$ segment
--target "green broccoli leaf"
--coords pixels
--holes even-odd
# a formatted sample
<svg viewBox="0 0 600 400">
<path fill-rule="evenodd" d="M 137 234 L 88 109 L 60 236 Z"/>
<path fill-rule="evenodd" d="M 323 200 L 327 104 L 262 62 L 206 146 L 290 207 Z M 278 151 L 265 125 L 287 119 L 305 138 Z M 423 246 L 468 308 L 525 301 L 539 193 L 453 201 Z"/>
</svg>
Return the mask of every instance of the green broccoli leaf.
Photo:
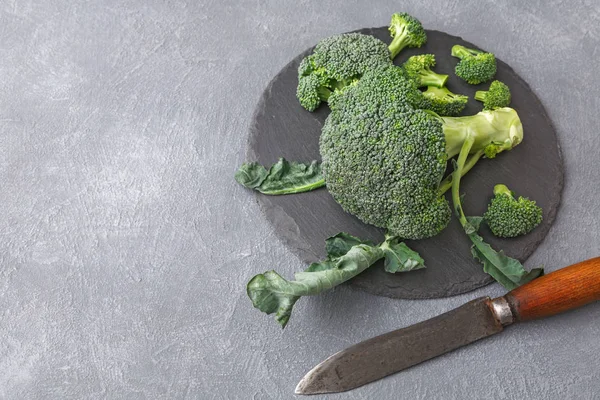
<svg viewBox="0 0 600 400">
<path fill-rule="evenodd" d="M 342 232 L 326 239 L 326 250 L 328 259 L 333 259 L 338 258 L 348 253 L 349 250 L 354 246 L 360 244 L 365 244 L 369 246 L 375 246 L 371 241 L 366 241 L 346 233 Z"/>
<path fill-rule="evenodd" d="M 235 180 L 239 183 L 246 187 L 251 189 L 255 189 L 259 188 L 268 175 L 267 169 L 263 166 L 255 162 L 250 163 L 243 163 L 242 165 L 235 174 Z"/>
<path fill-rule="evenodd" d="M 247 293 L 255 307 L 268 314 L 275 313 L 276 319 L 284 328 L 289 319 L 294 305 L 301 296 L 315 295 L 340 284 L 358 275 L 378 260 L 384 257 L 384 252 L 381 248 L 362 244 L 358 244 L 351 247 L 347 253 L 335 260 L 312 264 L 309 269 L 303 272 L 295 273 L 295 281 L 288 281 L 274 271 L 270 271 L 257 275 L 250 280 L 247 286 Z"/>
<path fill-rule="evenodd" d="M 501 251 L 497 252 L 489 244 L 485 242 L 481 236 L 476 233 L 481 223 L 481 217 L 467 217 L 467 221 L 471 227 L 475 228 L 475 232 L 467 233 L 473 244 L 471 251 L 474 258 L 483 263 L 483 270 L 491 276 L 508 290 L 511 290 L 524 284 L 544 274 L 543 269 L 539 268 L 527 272 L 519 261 L 507 256 Z"/>
<path fill-rule="evenodd" d="M 319 161 L 313 161 L 309 164 L 294 162 L 289 162 L 281 157 L 278 162 L 272 165 L 268 170 L 263 166 L 255 162 L 242 164 L 235 175 L 235 180 L 239 183 L 248 188 L 256 190 L 264 194 L 271 195 L 279 195 L 306 192 L 325 186 L 325 182 L 322 174 L 321 165 Z"/>
<path fill-rule="evenodd" d="M 418 253 L 411 249 L 404 243 L 399 241 L 397 237 L 386 236 L 386 241 L 380 246 L 384 251 L 384 265 L 385 271 L 390 273 L 403 272 L 425 268 L 424 261 L 422 257 Z"/>
</svg>

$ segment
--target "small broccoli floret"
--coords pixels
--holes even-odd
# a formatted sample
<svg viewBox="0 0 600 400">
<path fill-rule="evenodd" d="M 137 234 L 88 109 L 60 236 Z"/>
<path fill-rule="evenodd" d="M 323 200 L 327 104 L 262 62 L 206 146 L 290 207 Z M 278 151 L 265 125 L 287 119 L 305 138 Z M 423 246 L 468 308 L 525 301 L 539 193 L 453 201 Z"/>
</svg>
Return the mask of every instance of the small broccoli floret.
<svg viewBox="0 0 600 400">
<path fill-rule="evenodd" d="M 332 93 L 357 80 L 367 71 L 385 65 L 392 65 L 390 53 L 386 44 L 373 36 L 356 33 L 349 33 L 334 36 L 321 40 L 314 49 L 313 53 L 302 60 L 298 69 L 298 80 L 297 96 L 302 106 L 310 111 L 315 110 L 323 101 L 327 102 Z"/>
<path fill-rule="evenodd" d="M 468 100 L 468 96 L 453 93 L 448 88 L 438 88 L 429 86 L 427 90 L 422 94 L 428 102 L 425 108 L 429 109 L 442 116 L 458 116 L 463 110 L 467 104 Z"/>
<path fill-rule="evenodd" d="M 514 110 L 507 108 L 491 111 L 484 111 L 469 117 L 443 117 L 418 109 L 423 96 L 402 68 L 391 66 L 367 72 L 358 83 L 348 88 L 343 96 L 338 96 L 326 121 L 320 139 L 320 151 L 323 163 L 323 172 L 328 190 L 343 209 L 367 223 L 388 229 L 390 234 L 408 239 L 419 239 L 434 236 L 447 226 L 451 213 L 448 203 L 443 196 L 442 180 L 448 159 L 458 154 L 464 141 L 468 139 L 473 140 L 472 159 L 476 162 L 490 145 L 496 147 L 496 152 L 507 150 L 520 143 L 523 134 L 520 119 Z"/>
<path fill-rule="evenodd" d="M 415 79 L 419 87 L 434 86 L 441 89 L 446 83 L 449 75 L 439 74 L 431 70 L 436 64 L 435 57 L 433 54 L 424 54 L 422 55 L 416 55 L 409 58 L 403 65 L 403 67 L 407 72 L 411 78 Z"/>
<path fill-rule="evenodd" d="M 467 48 L 460 45 L 454 45 L 451 52 L 452 56 L 457 57 L 461 60 L 455 67 L 455 71 L 456 75 L 470 84 L 477 84 L 489 81 L 495 76 L 497 68 L 496 63 L 496 59 L 494 54 Z"/>
<path fill-rule="evenodd" d="M 507 188 L 507 185 L 499 184 L 494 187 L 494 195 L 484 216 L 486 222 L 494 234 L 499 237 L 509 238 L 524 235 L 530 232 L 542 222 L 542 209 L 536 205 L 535 201 L 523 197 L 515 198 L 515 194 Z"/>
<path fill-rule="evenodd" d="M 389 51 L 393 60 L 404 47 L 419 48 L 425 44 L 427 40 L 427 35 L 420 21 L 406 13 L 396 13 L 392 15 L 389 30 L 393 39 L 389 47 Z"/>
<path fill-rule="evenodd" d="M 483 102 L 484 108 L 486 110 L 492 110 L 498 108 L 504 107 L 508 107 L 511 101 L 511 93 L 509 87 L 503 83 L 495 79 L 491 84 L 488 91 L 476 91 L 474 98 L 479 101 Z"/>
</svg>

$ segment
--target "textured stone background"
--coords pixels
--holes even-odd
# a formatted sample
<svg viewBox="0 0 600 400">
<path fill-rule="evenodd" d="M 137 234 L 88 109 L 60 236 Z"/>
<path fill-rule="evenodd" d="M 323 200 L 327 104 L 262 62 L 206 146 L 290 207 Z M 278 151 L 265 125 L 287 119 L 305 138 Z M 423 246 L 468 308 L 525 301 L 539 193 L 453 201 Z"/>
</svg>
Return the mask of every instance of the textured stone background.
<svg viewBox="0 0 600 400">
<path fill-rule="evenodd" d="M 243 161 L 248 128 L 254 105 L 270 78 L 294 56 L 326 35 L 365 27 L 386 25 L 391 12 L 405 10 L 420 18 L 427 27 L 446 31 L 493 50 L 528 82 L 547 108 L 559 131 L 566 167 L 564 202 L 552 231 L 527 264 L 546 264 L 548 271 L 600 254 L 598 110 L 600 95 L 595 69 L 600 53 L 600 5 L 595 1 L 511 2 L 436 0 L 400 4 L 396 1 L 277 1 L 105 0 L 81 1 L 7 0 L 0 3 L 0 170 L 2 214 L 0 233 L 0 399 L 291 399 L 296 382 L 308 369 L 328 355 L 352 343 L 438 314 L 478 296 L 502 294 L 497 284 L 450 300 L 404 301 L 371 296 L 345 286 L 319 297 L 300 300 L 288 328 L 282 331 L 272 319 L 251 308 L 243 287 L 253 274 L 275 267 L 287 276 L 304 266 L 275 237 L 250 194 L 231 179 L 236 166 Z M 600 391 L 600 305 L 594 305 L 568 314 L 512 328 L 500 335 L 344 395 L 329 398 L 420 399 L 594 399 Z"/>
</svg>

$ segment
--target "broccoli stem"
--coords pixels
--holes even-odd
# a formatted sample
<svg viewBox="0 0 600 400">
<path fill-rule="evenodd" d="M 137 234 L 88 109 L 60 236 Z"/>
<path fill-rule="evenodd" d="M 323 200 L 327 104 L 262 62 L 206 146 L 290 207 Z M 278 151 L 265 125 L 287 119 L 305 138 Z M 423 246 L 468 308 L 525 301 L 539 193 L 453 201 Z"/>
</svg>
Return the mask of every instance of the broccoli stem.
<svg viewBox="0 0 600 400">
<path fill-rule="evenodd" d="M 440 117 L 443 124 L 443 129 L 446 141 L 446 152 L 449 159 L 457 155 L 460 151 L 466 139 L 472 136 L 474 141 L 472 148 L 470 149 L 471 153 L 476 153 L 483 150 L 491 144 L 495 144 L 494 149 L 498 152 L 505 150 L 510 149 L 522 141 L 523 135 L 522 125 L 519 117 L 515 110 L 511 108 L 501 108 L 494 110 L 486 110 L 472 116 L 458 117 Z"/>
<path fill-rule="evenodd" d="M 498 184 L 494 186 L 494 190 L 493 191 L 494 195 L 504 194 L 512 198 L 513 198 L 513 194 L 512 192 L 506 185 L 502 184 Z"/>
<path fill-rule="evenodd" d="M 485 101 L 488 91 L 476 91 L 475 96 L 474 95 L 475 100 L 481 101 L 481 102 Z"/>
<path fill-rule="evenodd" d="M 426 69 L 421 72 L 420 76 L 421 80 L 421 86 L 433 86 L 439 88 L 444 87 L 448 79 L 448 75 L 435 73 L 436 72 Z"/>
<path fill-rule="evenodd" d="M 479 160 L 484 154 L 484 150 L 480 150 L 470 156 L 466 161 L 461 171 L 461 178 L 465 176 L 467 172 L 469 172 L 476 164 Z M 439 193 L 442 195 L 452 187 L 453 179 L 453 173 L 445 178 L 442 182 L 439 187 Z"/>
<path fill-rule="evenodd" d="M 394 59 L 404 48 L 410 44 L 410 40 L 407 29 L 404 25 L 399 33 L 398 30 L 389 46 L 389 50 L 391 55 L 391 59 Z"/>
<path fill-rule="evenodd" d="M 327 87 L 321 86 L 317 88 L 317 93 L 319 97 L 322 101 L 328 101 L 328 100 L 332 93 L 332 90 L 328 89 Z"/>
<path fill-rule="evenodd" d="M 461 59 L 465 57 L 470 56 L 476 55 L 483 52 L 476 50 L 467 48 L 463 46 L 459 45 L 454 45 L 451 50 L 451 55 L 453 56 Z"/>
<path fill-rule="evenodd" d="M 464 228 L 467 224 L 467 220 L 461 205 L 460 192 L 460 179 L 463 175 L 463 170 L 469 154 L 475 142 L 475 139 L 473 135 L 469 135 L 464 142 L 459 153 L 452 181 L 452 198 L 455 209 L 460 222 Z"/>
<path fill-rule="evenodd" d="M 498 153 L 504 150 L 509 150 L 521 142 L 523 138 L 522 124 L 515 110 L 510 108 L 502 108 L 491 111 L 487 110 L 471 116 L 461 117 L 441 117 L 446 143 L 446 151 L 449 160 L 461 152 L 468 140 L 473 142 L 469 147 L 470 157 L 466 158 L 460 168 L 460 178 L 472 169 L 483 155 L 491 159 Z M 452 187 L 455 175 L 453 172 L 440 183 L 439 190 L 441 195 Z"/>
</svg>

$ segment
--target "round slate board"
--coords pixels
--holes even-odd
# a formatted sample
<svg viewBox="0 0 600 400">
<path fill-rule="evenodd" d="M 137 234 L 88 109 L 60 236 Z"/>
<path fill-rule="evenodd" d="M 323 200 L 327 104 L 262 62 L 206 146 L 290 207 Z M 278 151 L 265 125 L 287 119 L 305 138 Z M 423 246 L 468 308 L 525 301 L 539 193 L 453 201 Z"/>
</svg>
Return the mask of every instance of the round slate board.
<svg viewBox="0 0 600 400">
<path fill-rule="evenodd" d="M 500 239 L 493 236 L 485 225 L 480 232 L 495 249 L 503 249 L 509 256 L 525 261 L 545 237 L 553 223 L 560 201 L 563 183 L 562 160 L 555 130 L 541 103 L 528 86 L 507 64 L 499 60 L 497 78 L 507 84 L 512 90 L 512 106 L 519 112 L 524 128 L 524 141 L 513 150 L 502 154 L 494 160 L 483 160 L 461 180 L 461 192 L 466 193 L 464 208 L 467 215 L 483 215 L 496 183 L 504 183 L 517 193 L 536 200 L 544 211 L 544 222 L 530 234 L 516 239 Z M 471 257 L 470 242 L 454 217 L 449 226 L 438 236 L 425 240 L 405 242 L 412 248 L 420 253 L 426 261 L 427 269 L 397 274 L 385 273 L 381 262 L 353 279 L 350 284 L 373 294 L 396 298 L 418 299 L 444 297 L 464 293 L 491 283 L 493 279 L 483 272 L 481 265 Z M 297 68 L 301 59 L 313 50 L 309 49 L 292 60 L 270 83 L 264 92 L 255 112 L 251 129 L 247 159 L 269 165 L 284 157 L 289 160 L 308 161 L 320 158 L 318 146 L 320 131 L 329 110 L 325 104 L 312 114 L 301 107 L 295 97 L 297 81 Z M 306 193 L 283 196 L 256 195 L 264 213 L 281 239 L 307 263 L 324 258 L 324 239 L 341 231 L 376 242 L 382 241 L 383 230 L 365 224 L 343 211 L 324 188 Z M 457 59 L 450 56 L 450 49 L 455 43 L 473 48 L 477 46 L 439 31 L 428 31 L 428 43 L 420 49 L 404 49 L 394 62 L 400 64 L 413 54 L 432 53 L 436 55 L 436 72 L 450 75 L 447 86 L 452 92 L 470 95 L 470 100 L 463 114 L 468 115 L 479 112 L 483 106 L 472 98 L 476 90 L 487 90 L 489 83 L 475 86 L 468 85 L 453 74 Z M 364 29 L 358 32 L 373 35 L 389 44 L 390 39 L 387 27 Z"/>
</svg>

